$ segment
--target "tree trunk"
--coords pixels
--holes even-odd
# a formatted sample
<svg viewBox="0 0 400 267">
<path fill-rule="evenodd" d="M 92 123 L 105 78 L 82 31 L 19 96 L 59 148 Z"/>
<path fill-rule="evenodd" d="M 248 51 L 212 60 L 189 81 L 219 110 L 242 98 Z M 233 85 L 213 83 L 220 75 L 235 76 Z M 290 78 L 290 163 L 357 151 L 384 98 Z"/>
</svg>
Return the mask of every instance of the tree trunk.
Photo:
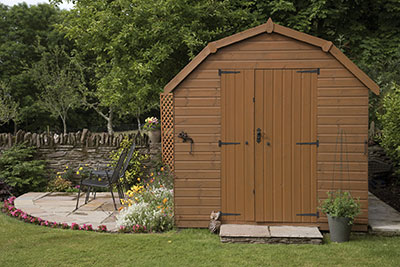
<svg viewBox="0 0 400 267">
<path fill-rule="evenodd" d="M 140 119 L 141 118 L 137 117 L 138 129 L 139 132 L 141 132 L 141 124 Z"/>
<path fill-rule="evenodd" d="M 107 121 L 107 130 L 109 135 L 110 135 L 114 134 L 112 122 L 113 120 L 113 111 L 111 106 L 110 108 L 109 115 Z"/>
<path fill-rule="evenodd" d="M 14 134 L 15 136 L 18 129 L 18 127 L 16 126 L 18 126 L 16 121 L 14 120 L 13 119 L 14 127 Z"/>
<path fill-rule="evenodd" d="M 61 117 L 63 124 L 63 130 L 64 134 L 67 134 L 67 131 L 66 118 Z"/>
</svg>

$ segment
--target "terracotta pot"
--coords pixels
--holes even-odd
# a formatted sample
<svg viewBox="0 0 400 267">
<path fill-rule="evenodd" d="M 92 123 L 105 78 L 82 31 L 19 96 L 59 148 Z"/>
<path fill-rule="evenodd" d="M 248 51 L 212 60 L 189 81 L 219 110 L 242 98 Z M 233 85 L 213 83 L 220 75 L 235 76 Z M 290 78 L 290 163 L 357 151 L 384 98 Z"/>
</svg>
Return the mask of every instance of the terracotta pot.
<svg viewBox="0 0 400 267">
<path fill-rule="evenodd" d="M 149 143 L 152 144 L 160 143 L 161 139 L 161 133 L 160 129 L 155 129 L 157 130 L 150 131 L 148 132 L 149 138 Z"/>
</svg>

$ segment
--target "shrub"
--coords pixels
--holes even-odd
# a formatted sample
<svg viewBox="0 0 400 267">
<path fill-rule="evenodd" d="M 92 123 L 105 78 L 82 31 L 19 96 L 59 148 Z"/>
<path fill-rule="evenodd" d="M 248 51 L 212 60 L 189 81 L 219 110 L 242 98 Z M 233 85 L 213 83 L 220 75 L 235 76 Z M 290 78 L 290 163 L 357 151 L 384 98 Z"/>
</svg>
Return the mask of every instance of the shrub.
<svg viewBox="0 0 400 267">
<path fill-rule="evenodd" d="M 0 179 L 4 181 L 9 185 L 13 187 L 16 195 L 19 195 L 31 191 L 44 191 L 47 183 L 45 167 L 45 162 L 41 160 L 34 160 L 34 155 L 35 149 L 21 144 L 12 147 L 1 154 L 0 159 Z"/>
<path fill-rule="evenodd" d="M 400 163 L 400 86 L 393 83 L 391 88 L 392 90 L 385 95 L 383 99 L 383 114 L 378 116 L 382 126 L 382 131 L 380 143 L 387 153 L 395 163 L 398 167 Z M 399 169 L 396 173 L 400 174 Z"/>
<path fill-rule="evenodd" d="M 129 187 L 141 181 L 146 173 L 144 171 L 146 166 L 142 163 L 147 160 L 150 156 L 141 154 L 138 150 L 135 150 L 130 161 L 129 165 L 125 174 L 125 178 L 126 182 Z M 121 143 L 119 148 L 111 153 L 110 157 L 112 166 L 116 166 L 120 155 L 123 149 L 127 149 L 131 146 L 133 141 L 126 137 L 125 137 Z"/>
<path fill-rule="evenodd" d="M 333 191 L 328 192 L 328 198 L 321 202 L 320 208 L 323 213 L 328 214 L 333 217 L 343 217 L 350 219 L 349 225 L 353 223 L 355 217 L 359 214 L 361 209 L 360 207 L 360 203 L 358 199 L 354 199 L 349 192 L 345 191 L 337 190 L 339 191 L 331 192 Z"/>
<path fill-rule="evenodd" d="M 8 184 L 1 180 L 0 181 L 0 201 L 3 201 L 10 197 L 12 194 L 13 189 Z"/>
</svg>

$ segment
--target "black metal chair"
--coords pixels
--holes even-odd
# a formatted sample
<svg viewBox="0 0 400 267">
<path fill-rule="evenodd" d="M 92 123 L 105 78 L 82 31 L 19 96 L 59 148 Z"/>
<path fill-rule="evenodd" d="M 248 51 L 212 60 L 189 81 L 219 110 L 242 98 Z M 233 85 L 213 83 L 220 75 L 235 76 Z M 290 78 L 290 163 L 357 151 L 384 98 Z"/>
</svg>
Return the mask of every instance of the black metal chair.
<svg viewBox="0 0 400 267">
<path fill-rule="evenodd" d="M 89 175 L 89 178 L 81 180 L 77 200 L 76 209 L 78 209 L 79 203 L 80 193 L 82 186 L 86 186 L 87 188 L 86 196 L 85 200 L 85 204 L 88 202 L 90 193 L 93 188 L 94 198 L 96 198 L 96 187 L 104 188 L 108 187 L 112 196 L 113 201 L 115 209 L 117 210 L 116 204 L 113 191 L 113 185 L 116 185 L 118 193 L 120 199 L 124 197 L 123 187 L 126 183 L 125 174 L 135 149 L 135 144 L 134 142 L 127 153 L 126 149 L 122 151 L 117 163 L 116 167 L 112 170 L 92 170 Z"/>
</svg>

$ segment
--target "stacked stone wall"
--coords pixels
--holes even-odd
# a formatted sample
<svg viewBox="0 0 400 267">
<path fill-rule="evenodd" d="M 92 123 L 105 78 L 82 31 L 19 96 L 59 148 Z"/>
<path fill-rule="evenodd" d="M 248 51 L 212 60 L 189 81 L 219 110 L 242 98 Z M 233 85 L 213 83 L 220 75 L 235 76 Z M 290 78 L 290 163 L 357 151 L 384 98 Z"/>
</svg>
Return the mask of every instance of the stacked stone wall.
<svg viewBox="0 0 400 267">
<path fill-rule="evenodd" d="M 131 134 L 122 134 L 110 135 L 106 133 L 92 133 L 86 129 L 73 133 L 64 134 L 48 133 L 34 133 L 19 131 L 14 135 L 7 133 L 0 133 L 0 153 L 5 150 L 16 144 L 24 143 L 28 145 L 36 148 L 38 159 L 46 160 L 48 169 L 53 173 L 64 170 L 67 165 L 69 168 L 76 169 L 80 166 L 87 166 L 90 168 L 100 168 L 110 163 L 110 154 L 113 150 L 117 149 L 125 136 L 135 140 L 136 146 L 141 154 L 148 154 L 150 158 L 149 162 L 154 159 L 160 154 L 161 148 L 160 144 L 149 144 L 147 135 Z"/>
</svg>

